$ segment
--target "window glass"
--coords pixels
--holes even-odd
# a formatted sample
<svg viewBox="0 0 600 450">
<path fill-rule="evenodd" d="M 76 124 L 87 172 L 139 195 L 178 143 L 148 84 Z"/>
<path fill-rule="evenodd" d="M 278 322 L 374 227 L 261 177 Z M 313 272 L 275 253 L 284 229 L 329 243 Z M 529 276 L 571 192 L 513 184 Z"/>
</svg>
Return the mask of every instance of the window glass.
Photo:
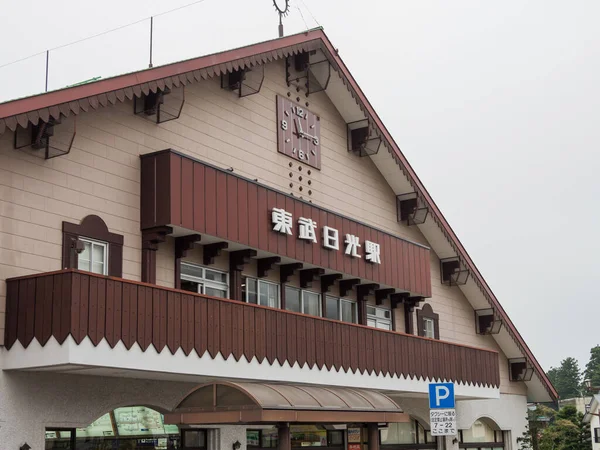
<svg viewBox="0 0 600 450">
<path fill-rule="evenodd" d="M 186 448 L 206 448 L 206 434 L 205 430 L 185 430 L 183 434 L 183 446 Z"/>
<path fill-rule="evenodd" d="M 297 425 L 290 427 L 291 441 L 291 446 L 294 447 L 327 447 L 327 431 L 316 425 Z"/>
<path fill-rule="evenodd" d="M 261 305 L 275 308 L 279 308 L 279 286 L 273 283 L 263 281 L 259 281 L 260 301 Z"/>
<path fill-rule="evenodd" d="M 295 312 L 301 312 L 301 302 L 300 291 L 301 290 L 286 286 L 285 291 L 285 305 L 287 310 Z"/>
<path fill-rule="evenodd" d="M 338 305 L 339 299 L 330 296 L 326 296 L 326 317 L 330 319 L 337 320 L 339 320 L 339 307 Z"/>
<path fill-rule="evenodd" d="M 80 238 L 84 245 L 84 250 L 78 255 L 78 269 L 103 275 L 107 275 L 107 245 L 106 243 Z"/>
<path fill-rule="evenodd" d="M 367 306 L 367 325 L 370 326 L 382 329 L 391 330 L 392 328 L 391 316 L 391 312 L 389 309 L 379 308 L 371 306 Z"/>
<path fill-rule="evenodd" d="M 224 298 L 228 298 L 228 275 L 223 272 L 205 268 L 191 264 L 181 264 L 181 285 L 182 289 L 207 295 Z"/>
<path fill-rule="evenodd" d="M 356 303 L 350 301 L 342 300 L 340 301 L 341 307 L 341 320 L 345 322 L 357 323 Z"/>
<path fill-rule="evenodd" d="M 308 291 L 302 291 L 303 303 L 303 312 L 308 315 L 319 316 L 321 315 L 320 310 L 320 294 Z"/>
<path fill-rule="evenodd" d="M 494 442 L 495 439 L 494 430 L 481 420 L 477 420 L 470 429 L 462 431 L 462 436 L 463 442 L 467 443 L 488 442 Z"/>
<path fill-rule="evenodd" d="M 417 427 L 418 439 L 418 443 L 422 444 L 425 443 L 425 431 L 423 427 L 420 423 L 417 422 Z"/>
<path fill-rule="evenodd" d="M 338 430 L 334 430 L 336 431 L 329 431 L 328 440 L 328 445 L 331 446 L 340 446 L 340 447 L 344 445 L 344 441 L 343 432 Z"/>
<path fill-rule="evenodd" d="M 258 299 L 257 292 L 257 283 L 256 279 L 252 278 L 246 278 L 244 284 L 246 295 L 246 301 L 249 303 L 257 304 Z"/>
<path fill-rule="evenodd" d="M 273 428 L 265 429 L 261 430 L 262 434 L 261 439 L 263 448 L 278 448 L 278 431 L 274 426 Z"/>
<path fill-rule="evenodd" d="M 415 422 L 412 421 L 407 423 L 389 423 L 387 428 L 381 429 L 380 433 L 381 437 L 381 445 L 406 444 L 411 444 L 416 443 L 416 437 Z"/>
<path fill-rule="evenodd" d="M 435 337 L 435 333 L 434 329 L 435 325 L 434 320 L 430 318 L 425 318 L 423 319 L 424 331 L 424 336 L 429 338 L 433 338 Z"/>
<path fill-rule="evenodd" d="M 71 445 L 71 430 L 46 430 L 45 437 L 45 450 L 75 450 Z"/>
<path fill-rule="evenodd" d="M 246 437 L 247 443 L 245 444 L 249 447 L 259 447 L 260 445 L 260 430 L 248 430 L 250 429 L 246 430 Z"/>
</svg>

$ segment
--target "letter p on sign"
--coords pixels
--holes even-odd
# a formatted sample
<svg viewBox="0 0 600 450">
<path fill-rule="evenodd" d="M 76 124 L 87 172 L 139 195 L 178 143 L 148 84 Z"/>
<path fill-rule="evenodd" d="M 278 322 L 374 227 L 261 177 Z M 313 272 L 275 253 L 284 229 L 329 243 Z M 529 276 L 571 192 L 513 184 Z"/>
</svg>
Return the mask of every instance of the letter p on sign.
<svg viewBox="0 0 600 450">
<path fill-rule="evenodd" d="M 433 383 L 429 385 L 429 405 L 430 409 L 442 409 L 455 408 L 454 385 L 453 383 Z"/>
</svg>

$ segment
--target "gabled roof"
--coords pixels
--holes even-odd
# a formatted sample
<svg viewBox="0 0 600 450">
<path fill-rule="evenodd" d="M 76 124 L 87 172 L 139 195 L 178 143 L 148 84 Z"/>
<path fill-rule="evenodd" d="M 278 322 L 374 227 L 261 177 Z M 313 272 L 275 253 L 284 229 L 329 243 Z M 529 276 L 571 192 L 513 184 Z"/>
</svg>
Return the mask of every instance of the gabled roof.
<svg viewBox="0 0 600 450">
<path fill-rule="evenodd" d="M 14 131 L 18 124 L 24 127 L 30 122 L 47 121 L 51 117 L 67 116 L 131 99 L 136 96 L 167 87 L 185 85 L 245 67 L 263 64 L 305 51 L 320 50 L 329 61 L 335 73 L 326 91 L 329 96 L 347 122 L 367 118 L 374 132 L 380 136 L 387 152 L 381 151 L 371 158 L 397 194 L 414 190 L 430 211 L 427 222 L 419 227 L 439 257 L 458 256 L 470 273 L 470 283 L 461 289 L 474 308 L 491 307 L 504 322 L 503 333 L 495 338 L 507 357 L 525 357 L 535 370 L 534 381 L 527 382 L 531 401 L 556 401 L 558 395 L 548 378 L 441 212 L 343 62 L 322 29 L 314 29 L 302 33 L 210 55 L 115 77 L 0 104 L 0 135 L 7 128 Z"/>
</svg>

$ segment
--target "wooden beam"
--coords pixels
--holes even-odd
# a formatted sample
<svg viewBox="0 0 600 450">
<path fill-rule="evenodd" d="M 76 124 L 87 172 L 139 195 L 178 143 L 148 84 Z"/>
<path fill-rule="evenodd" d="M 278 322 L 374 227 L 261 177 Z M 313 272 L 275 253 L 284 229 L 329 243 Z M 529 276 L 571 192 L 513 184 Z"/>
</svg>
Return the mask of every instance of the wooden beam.
<svg viewBox="0 0 600 450">
<path fill-rule="evenodd" d="M 342 274 L 328 274 L 326 275 L 322 275 L 320 279 L 321 281 L 321 293 L 327 293 L 329 292 L 329 288 L 334 285 L 336 281 L 341 279 L 342 278 Z"/>
<path fill-rule="evenodd" d="M 357 298 L 358 316 L 359 324 L 367 325 L 366 298 L 369 294 L 379 288 L 379 284 L 375 283 L 367 283 L 363 284 L 359 284 L 356 288 L 357 292 L 356 296 Z"/>
<path fill-rule="evenodd" d="M 190 234 L 192 235 L 183 236 L 175 238 L 175 249 L 174 272 L 174 286 L 177 290 L 181 288 L 181 259 L 187 256 L 187 252 L 193 248 L 195 243 L 201 241 L 201 235 L 197 234 Z"/>
<path fill-rule="evenodd" d="M 280 268 L 280 282 L 283 283 L 287 283 L 295 271 L 298 270 L 302 269 L 303 265 L 302 263 L 292 263 L 290 264 L 281 265 Z"/>
<path fill-rule="evenodd" d="M 228 242 L 215 242 L 217 243 L 207 244 L 203 246 L 203 265 L 210 265 L 214 264 L 215 257 L 220 255 L 222 250 L 228 248 Z"/>
<path fill-rule="evenodd" d="M 339 281 L 339 282 L 340 297 L 345 297 L 348 293 L 354 286 L 359 284 L 361 280 L 356 278 L 352 279 L 344 279 Z"/>
<path fill-rule="evenodd" d="M 260 278 L 267 277 L 268 271 L 272 269 L 274 265 L 281 262 L 281 257 L 275 256 L 277 257 L 272 257 L 262 258 L 257 260 L 257 277 Z"/>
<path fill-rule="evenodd" d="M 391 308 L 394 309 L 398 307 L 398 305 L 403 304 L 406 298 L 407 299 L 410 295 L 410 293 L 406 292 L 402 292 L 400 293 L 395 293 L 390 295 Z"/>
<path fill-rule="evenodd" d="M 250 259 L 257 255 L 257 251 L 252 249 L 244 249 L 242 250 L 234 251 L 229 253 L 230 263 L 230 269 L 233 270 L 242 271 L 245 264 L 248 264 Z"/>
<path fill-rule="evenodd" d="M 379 289 L 375 291 L 375 295 L 376 303 L 377 305 L 381 305 L 386 298 L 392 294 L 396 292 L 394 288 L 385 288 L 383 289 Z"/>
<path fill-rule="evenodd" d="M 147 229 L 142 231 L 142 263 L 141 274 L 142 282 L 156 284 L 156 253 L 159 243 L 165 242 L 167 235 L 173 232 L 172 228 L 167 226 L 160 226 Z"/>
<path fill-rule="evenodd" d="M 301 288 L 311 288 L 312 283 L 315 279 L 315 277 L 320 276 L 324 273 L 324 269 L 320 268 L 311 268 L 305 269 L 300 271 L 300 284 Z"/>
</svg>

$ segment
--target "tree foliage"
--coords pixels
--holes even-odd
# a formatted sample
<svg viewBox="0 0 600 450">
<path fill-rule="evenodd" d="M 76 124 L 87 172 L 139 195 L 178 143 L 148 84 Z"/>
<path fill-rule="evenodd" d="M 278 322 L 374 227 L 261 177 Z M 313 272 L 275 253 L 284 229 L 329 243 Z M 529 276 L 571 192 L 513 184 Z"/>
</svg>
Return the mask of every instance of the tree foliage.
<svg viewBox="0 0 600 450">
<path fill-rule="evenodd" d="M 574 406 L 564 406 L 556 415 L 552 423 L 544 430 L 539 442 L 539 450 L 591 450 L 591 438 L 589 424 L 583 422 L 583 414 L 577 411 Z"/>
<path fill-rule="evenodd" d="M 556 389 L 559 395 L 563 399 L 572 398 L 581 396 L 581 372 L 577 361 L 573 357 L 568 357 L 562 361 L 560 366 L 556 368 L 551 368 L 547 373 L 550 380 Z"/>
<path fill-rule="evenodd" d="M 597 345 L 591 349 L 590 354 L 590 359 L 586 366 L 584 374 L 584 378 L 591 381 L 592 386 L 596 387 L 600 387 L 600 345 Z"/>
</svg>

